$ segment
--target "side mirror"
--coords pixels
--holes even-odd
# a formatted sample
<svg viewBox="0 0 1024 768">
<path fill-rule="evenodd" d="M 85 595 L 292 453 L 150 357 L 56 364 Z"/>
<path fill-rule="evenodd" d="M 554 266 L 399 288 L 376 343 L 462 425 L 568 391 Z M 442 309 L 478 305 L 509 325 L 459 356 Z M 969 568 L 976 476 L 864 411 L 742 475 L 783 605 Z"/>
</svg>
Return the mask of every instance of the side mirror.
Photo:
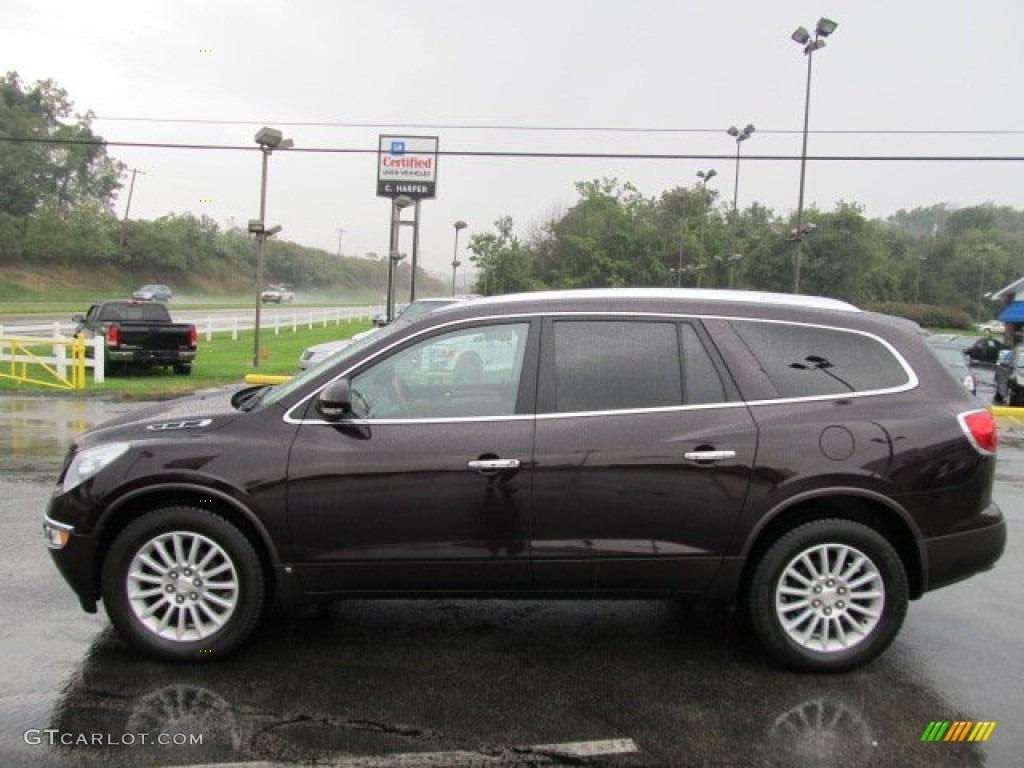
<svg viewBox="0 0 1024 768">
<path fill-rule="evenodd" d="M 81 314 L 76 314 L 71 317 L 72 322 L 79 323 L 83 323 L 85 320 L 85 316 Z"/>
<path fill-rule="evenodd" d="M 322 390 L 317 399 L 316 406 L 317 412 L 327 421 L 339 421 L 352 411 L 351 387 L 348 379 L 342 378 L 331 382 Z"/>
</svg>

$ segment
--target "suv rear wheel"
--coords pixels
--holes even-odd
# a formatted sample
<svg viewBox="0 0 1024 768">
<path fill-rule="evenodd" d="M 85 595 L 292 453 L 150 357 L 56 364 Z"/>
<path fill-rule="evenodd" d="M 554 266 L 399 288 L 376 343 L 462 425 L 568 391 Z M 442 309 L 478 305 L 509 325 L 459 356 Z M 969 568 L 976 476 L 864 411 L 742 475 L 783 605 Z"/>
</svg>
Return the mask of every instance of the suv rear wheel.
<svg viewBox="0 0 1024 768">
<path fill-rule="evenodd" d="M 755 568 L 750 593 L 750 614 L 755 631 L 764 646 L 783 664 L 798 671 L 837 672 L 854 668 L 877 656 L 892 642 L 906 615 L 909 593 L 908 582 L 903 563 L 890 543 L 875 530 L 850 520 L 824 519 L 806 523 L 785 534 L 768 549 Z"/>
<path fill-rule="evenodd" d="M 264 577 L 258 555 L 248 540 L 232 523 L 206 510 L 183 506 L 163 508 L 146 514 L 128 525 L 114 540 L 104 564 L 101 585 L 104 607 L 117 629 L 135 645 L 155 655 L 172 660 L 207 660 L 227 655 L 247 637 L 258 620 L 264 601 Z"/>
</svg>

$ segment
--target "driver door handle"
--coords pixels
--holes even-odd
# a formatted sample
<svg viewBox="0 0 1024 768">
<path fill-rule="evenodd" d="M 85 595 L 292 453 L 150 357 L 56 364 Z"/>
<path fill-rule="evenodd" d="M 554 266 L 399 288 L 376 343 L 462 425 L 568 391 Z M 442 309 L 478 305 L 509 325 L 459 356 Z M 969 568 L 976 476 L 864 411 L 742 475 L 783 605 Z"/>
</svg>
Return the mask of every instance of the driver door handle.
<svg viewBox="0 0 1024 768">
<path fill-rule="evenodd" d="M 714 462 L 736 458 L 736 452 L 731 450 L 696 450 L 684 453 L 685 460 L 700 462 Z"/>
<path fill-rule="evenodd" d="M 520 468 L 521 462 L 517 459 L 480 459 L 468 461 L 467 468 L 477 471 L 490 471 L 514 469 Z"/>
</svg>

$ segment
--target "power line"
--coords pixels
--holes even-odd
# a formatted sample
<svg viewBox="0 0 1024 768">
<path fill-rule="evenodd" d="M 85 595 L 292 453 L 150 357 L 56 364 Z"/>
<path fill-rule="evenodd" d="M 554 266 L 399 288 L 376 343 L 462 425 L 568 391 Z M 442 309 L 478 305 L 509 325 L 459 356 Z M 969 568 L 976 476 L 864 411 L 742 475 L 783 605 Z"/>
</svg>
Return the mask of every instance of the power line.
<svg viewBox="0 0 1024 768">
<path fill-rule="evenodd" d="M 509 151 L 490 150 L 441 150 L 437 154 L 441 156 L 477 158 L 539 159 L 649 160 L 654 161 L 706 160 L 732 160 L 732 154 L 567 152 Z M 1 137 L 0 141 L 14 143 L 27 143 L 183 150 L 259 152 L 260 147 L 243 145 L 115 141 L 101 140 Z M 830 162 L 1024 162 L 1023 155 L 808 155 L 807 160 Z M 313 147 L 291 147 L 286 153 L 352 154 L 375 155 L 380 151 L 375 148 Z M 800 155 L 777 154 L 767 155 L 744 155 L 744 160 L 757 161 L 796 161 L 801 159 Z"/>
<path fill-rule="evenodd" d="M 248 120 L 188 118 L 170 118 L 127 116 L 93 116 L 93 120 L 119 122 L 136 122 L 166 124 L 225 125 L 279 125 L 289 127 L 362 128 L 395 130 L 402 129 L 425 130 L 474 130 L 540 132 L 649 133 L 656 134 L 720 134 L 723 130 L 719 127 L 710 128 L 603 126 L 571 126 L 439 123 L 390 123 L 368 122 Z M 853 135 L 935 135 L 939 136 L 960 135 L 1024 135 L 1024 129 L 816 129 L 808 132 L 812 134 Z M 802 134 L 802 129 L 766 128 L 757 131 L 766 134 Z"/>
</svg>

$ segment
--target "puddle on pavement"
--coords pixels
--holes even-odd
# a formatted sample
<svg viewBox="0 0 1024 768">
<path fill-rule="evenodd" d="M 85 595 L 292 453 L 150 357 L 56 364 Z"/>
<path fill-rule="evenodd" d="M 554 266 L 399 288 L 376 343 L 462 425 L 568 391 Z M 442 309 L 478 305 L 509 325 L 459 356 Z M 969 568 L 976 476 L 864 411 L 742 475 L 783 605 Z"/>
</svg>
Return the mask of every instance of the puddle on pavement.
<svg viewBox="0 0 1024 768">
<path fill-rule="evenodd" d="M 39 474 L 52 474 L 59 470 L 67 449 L 76 437 L 88 429 L 121 414 L 127 413 L 140 406 L 135 403 L 113 403 L 100 400 L 51 397 L 2 396 L 0 400 L 0 472 Z"/>
</svg>

